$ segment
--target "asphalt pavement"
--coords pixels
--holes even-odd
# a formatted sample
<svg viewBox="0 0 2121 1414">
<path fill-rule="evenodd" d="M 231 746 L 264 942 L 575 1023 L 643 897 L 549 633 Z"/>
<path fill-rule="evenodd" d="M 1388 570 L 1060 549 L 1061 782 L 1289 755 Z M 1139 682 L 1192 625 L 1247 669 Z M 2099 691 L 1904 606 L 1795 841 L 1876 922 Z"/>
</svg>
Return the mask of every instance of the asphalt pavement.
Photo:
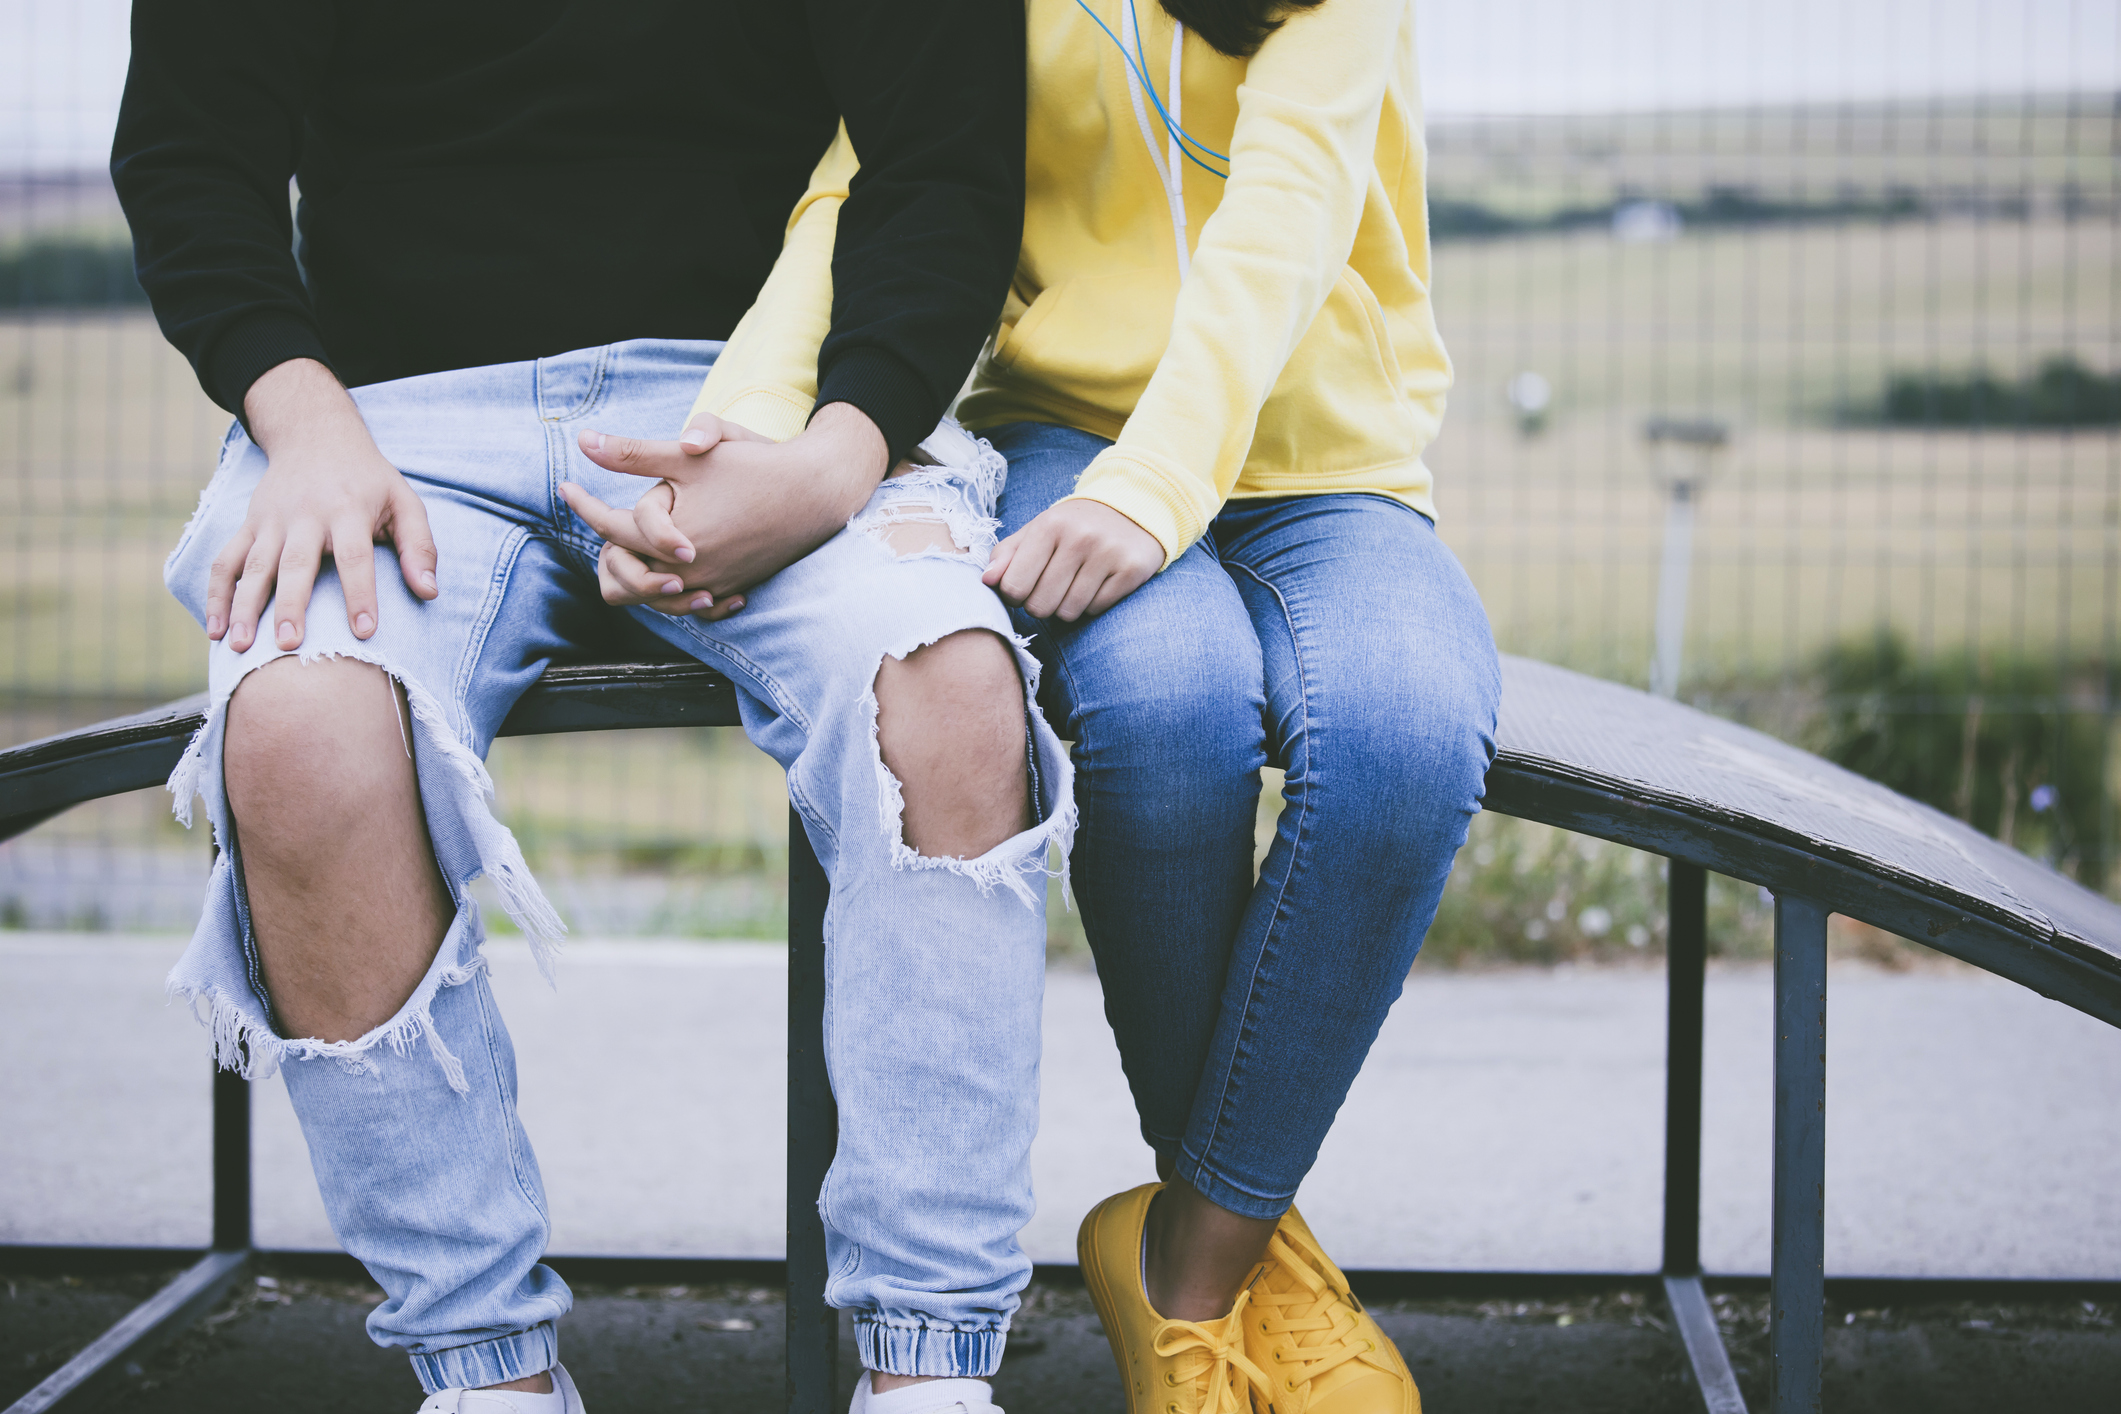
<svg viewBox="0 0 2121 1414">
<path fill-rule="evenodd" d="M 1417 968 L 1298 1201 L 1323 1240 L 1349 1268 L 1649 1271 L 1659 1264 L 1664 984 L 1650 969 L 1454 974 Z M 1830 985 L 1827 1270 L 1837 1275 L 2121 1278 L 2121 1033 L 2014 986 L 1956 966 L 1905 973 L 1837 965 Z M 555 993 L 542 983 L 519 944 L 491 943 L 494 983 L 520 1054 L 522 1108 L 552 1199 L 555 1253 L 772 1258 L 781 1254 L 785 971 L 778 945 L 674 942 L 574 943 Z M 160 988 L 182 940 L 167 937 L 0 933 L 0 1242 L 202 1246 L 208 1234 L 208 1058 L 205 1034 Z M 1042 1130 L 1033 1156 L 1040 1210 L 1024 1239 L 1036 1261 L 1072 1262 L 1075 1224 L 1100 1196 L 1152 1176 L 1089 971 L 1048 973 Z M 1764 967 L 1714 969 L 1708 985 L 1703 1254 L 1711 1272 L 1756 1273 L 1767 1268 L 1771 997 Z M 275 1079 L 256 1087 L 257 1239 L 267 1249 L 333 1248 L 285 1090 Z"/>
</svg>

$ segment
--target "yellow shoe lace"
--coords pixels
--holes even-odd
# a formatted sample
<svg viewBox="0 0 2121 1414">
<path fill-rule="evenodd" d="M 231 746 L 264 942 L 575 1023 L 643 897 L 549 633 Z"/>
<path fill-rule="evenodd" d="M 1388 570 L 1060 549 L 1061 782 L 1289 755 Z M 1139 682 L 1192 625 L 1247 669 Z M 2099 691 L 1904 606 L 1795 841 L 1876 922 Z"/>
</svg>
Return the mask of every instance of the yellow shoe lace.
<svg viewBox="0 0 2121 1414">
<path fill-rule="evenodd" d="M 1360 1324 L 1352 1295 L 1330 1284 L 1277 1234 L 1268 1245 L 1269 1268 L 1295 1279 L 1297 1288 L 1283 1291 L 1262 1291 L 1256 1281 L 1249 1293 L 1252 1303 L 1260 1309 L 1259 1322 L 1263 1334 L 1289 1336 L 1288 1344 L 1275 1343 L 1280 1388 L 1290 1394 L 1348 1362 L 1375 1354 L 1374 1340 L 1358 1334 Z"/>
<path fill-rule="evenodd" d="M 1159 1357 L 1182 1359 L 1178 1368 L 1165 1374 L 1165 1382 L 1175 1395 L 1182 1389 L 1195 1400 L 1190 1409 L 1180 1405 L 1174 1396 L 1165 1406 L 1166 1414 L 1253 1414 L 1252 1391 L 1266 1392 L 1269 1384 L 1265 1374 L 1243 1354 L 1243 1314 L 1251 1292 L 1241 1292 L 1231 1317 L 1219 1320 L 1211 1325 L 1173 1319 L 1163 1321 L 1152 1334 L 1152 1348 Z"/>
</svg>

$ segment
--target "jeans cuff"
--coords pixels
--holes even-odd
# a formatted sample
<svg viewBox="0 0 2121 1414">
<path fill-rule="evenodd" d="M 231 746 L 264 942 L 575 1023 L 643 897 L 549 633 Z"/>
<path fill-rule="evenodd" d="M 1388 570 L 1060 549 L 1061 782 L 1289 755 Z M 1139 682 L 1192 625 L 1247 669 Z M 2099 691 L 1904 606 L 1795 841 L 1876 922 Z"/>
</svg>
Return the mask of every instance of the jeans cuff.
<svg viewBox="0 0 2121 1414">
<path fill-rule="evenodd" d="M 556 1323 L 548 1321 L 532 1328 L 490 1340 L 428 1353 L 414 1353 L 409 1356 L 415 1373 L 429 1395 L 450 1388 L 473 1389 L 520 1379 L 548 1371 L 558 1362 Z"/>
<path fill-rule="evenodd" d="M 911 1313 L 897 1315 L 861 1313 L 855 1317 L 855 1337 L 862 1367 L 887 1374 L 989 1379 L 999 1368 L 1007 1338 L 1005 1329 L 996 1325 L 964 1330 Z"/>
<path fill-rule="evenodd" d="M 1293 1193 L 1284 1197 L 1265 1197 L 1236 1186 L 1207 1167 L 1205 1162 L 1194 1157 L 1189 1150 L 1181 1148 L 1175 1157 L 1175 1177 L 1191 1185 L 1202 1196 L 1223 1209 L 1244 1217 L 1278 1221 L 1293 1204 Z"/>
</svg>

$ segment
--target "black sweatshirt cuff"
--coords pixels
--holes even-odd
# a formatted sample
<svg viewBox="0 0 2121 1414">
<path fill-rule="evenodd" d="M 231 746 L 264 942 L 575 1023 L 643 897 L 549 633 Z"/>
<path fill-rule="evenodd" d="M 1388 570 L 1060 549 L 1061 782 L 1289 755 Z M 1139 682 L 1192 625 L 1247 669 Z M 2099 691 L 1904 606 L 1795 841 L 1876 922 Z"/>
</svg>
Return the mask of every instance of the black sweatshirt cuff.
<svg viewBox="0 0 2121 1414">
<path fill-rule="evenodd" d="M 215 402 L 239 418 L 248 434 L 250 428 L 244 412 L 244 397 L 257 379 L 276 365 L 297 358 L 309 358 L 331 366 L 321 339 L 308 319 L 283 310 L 261 309 L 243 317 L 215 343 L 206 367 L 200 369 L 201 382 Z"/>
<path fill-rule="evenodd" d="M 942 414 L 935 398 L 913 367 L 890 352 L 871 346 L 857 346 L 839 354 L 821 376 L 816 408 L 835 402 L 849 403 L 869 417 L 886 438 L 891 465 L 895 465 L 935 428 Z"/>
</svg>

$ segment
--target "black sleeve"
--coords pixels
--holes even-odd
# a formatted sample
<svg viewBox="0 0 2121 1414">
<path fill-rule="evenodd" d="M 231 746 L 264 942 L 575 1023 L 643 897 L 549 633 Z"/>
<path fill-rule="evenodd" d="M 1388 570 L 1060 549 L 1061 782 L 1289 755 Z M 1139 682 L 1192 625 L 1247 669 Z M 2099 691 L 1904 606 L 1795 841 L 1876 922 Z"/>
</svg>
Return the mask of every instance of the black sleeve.
<svg viewBox="0 0 2121 1414">
<path fill-rule="evenodd" d="M 883 431 L 895 460 L 928 434 L 955 396 L 996 319 L 1013 277 L 1022 232 L 1025 158 L 1025 19 L 1019 0 L 810 0 L 812 40 L 860 165 L 838 219 L 831 328 L 820 350 L 818 407 L 839 400 L 860 407 Z"/>
<path fill-rule="evenodd" d="M 134 237 L 136 269 L 165 336 L 190 360 L 207 395 L 239 417 L 247 389 L 264 371 L 291 358 L 327 359 L 293 253 L 289 185 L 299 155 L 305 94 L 328 49 L 333 17 L 325 0 L 136 0 L 131 17 L 132 53 L 113 146 L 112 175 Z"/>
</svg>

